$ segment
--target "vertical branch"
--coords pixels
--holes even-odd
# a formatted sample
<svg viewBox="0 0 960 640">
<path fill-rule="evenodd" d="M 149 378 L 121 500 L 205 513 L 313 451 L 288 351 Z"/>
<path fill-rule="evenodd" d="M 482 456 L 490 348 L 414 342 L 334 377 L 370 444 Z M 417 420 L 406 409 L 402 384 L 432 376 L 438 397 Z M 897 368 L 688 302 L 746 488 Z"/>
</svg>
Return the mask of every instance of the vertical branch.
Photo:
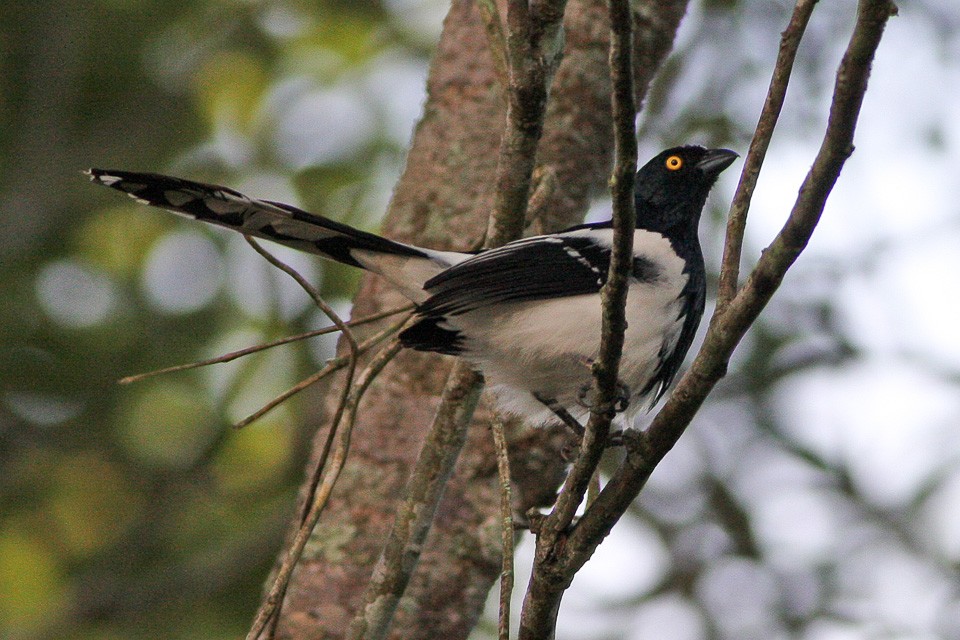
<svg viewBox="0 0 960 640">
<path fill-rule="evenodd" d="M 553 562 L 561 556 L 567 532 L 598 465 L 606 444 L 616 400 L 618 373 L 626 327 L 625 306 L 631 269 L 635 221 L 634 185 L 635 181 L 637 148 L 635 127 L 636 109 L 634 85 L 632 19 L 629 0 L 610 0 L 609 7 L 611 30 L 609 61 L 613 91 L 612 100 L 615 147 L 615 163 L 611 183 L 613 207 L 613 246 L 607 281 L 602 290 L 602 324 L 599 354 L 593 366 L 595 402 L 581 445 L 580 453 L 559 495 L 554 509 L 542 524 L 538 537 L 535 563 L 521 621 L 520 640 L 552 636 L 562 594 L 572 581 L 572 572 L 557 576 Z"/>
<path fill-rule="evenodd" d="M 717 312 L 721 313 L 736 294 L 747 213 L 763 162 L 784 101 L 798 48 L 817 0 L 798 0 L 790 20 L 782 35 L 778 56 L 765 101 L 744 165 L 739 183 L 729 213 L 718 291 Z"/>
<path fill-rule="evenodd" d="M 614 411 L 619 366 L 626 327 L 625 308 L 629 278 L 632 266 L 632 252 L 635 224 L 634 190 L 637 147 L 635 127 L 636 110 L 634 94 L 632 50 L 632 28 L 629 4 L 626 0 L 610 0 L 611 37 L 610 50 L 610 67 L 613 90 L 612 107 L 614 118 L 615 164 L 611 182 L 614 238 L 607 282 L 601 292 L 603 313 L 599 355 L 593 365 L 596 401 L 581 446 L 581 453 L 566 482 L 552 514 L 544 524 L 545 542 L 554 543 L 556 537 L 570 525 L 604 449 Z"/>
<path fill-rule="evenodd" d="M 509 640 L 510 622 L 510 607 L 514 582 L 514 543 L 515 533 L 513 523 L 511 476 L 507 443 L 504 423 L 495 413 L 490 424 L 496 453 L 500 491 L 500 508 L 502 561 L 500 583 L 498 622 L 498 632 L 499 640 Z"/>
<path fill-rule="evenodd" d="M 533 11 L 526 0 L 509 0 L 507 7 L 506 59 L 508 63 L 507 111 L 505 128 L 499 150 L 494 208 L 489 221 L 486 247 L 496 247 L 520 237 L 523 231 L 533 169 L 536 161 L 537 146 L 543 131 L 545 108 L 550 85 L 562 52 L 562 21 L 566 0 L 545 0 Z"/>
<path fill-rule="evenodd" d="M 795 204 L 784 226 L 763 254 L 744 286 L 721 314 L 715 314 L 702 347 L 691 367 L 648 429 L 644 447 L 631 451 L 571 535 L 567 546 L 569 567 L 578 568 L 585 562 L 640 491 L 652 471 L 676 442 L 726 368 L 726 364 L 739 341 L 773 295 L 786 272 L 806 245 L 818 222 L 827 198 L 853 148 L 853 135 L 866 89 L 872 62 L 888 19 L 897 12 L 895 5 L 889 1 L 861 0 L 853 33 L 838 70 L 826 133 L 812 167 L 804 181 Z"/>
<path fill-rule="evenodd" d="M 299 560 L 307 540 L 327 500 L 316 495 L 316 487 L 326 467 L 326 455 L 317 461 L 301 520 L 301 525 L 296 538 L 283 561 L 267 597 L 261 604 L 247 637 L 252 640 L 257 638 L 268 624 L 275 624 L 279 617 L 279 613 L 293 569 Z M 323 299 L 318 290 L 297 271 L 266 250 L 252 237 L 245 234 L 244 238 L 253 249 L 274 266 L 291 276 L 313 300 L 315 304 L 334 324 L 339 330 L 348 347 L 347 374 L 331 426 L 331 437 L 340 423 L 350 399 L 359 353 L 359 347 L 352 330 Z M 331 478 L 331 489 L 339 475 L 342 464 L 338 467 L 336 455 L 333 467 L 324 478 Z M 342 451 L 344 460 L 349 447 L 348 437 Z M 370 375 L 370 381 L 380 369 Z M 365 384 L 359 391 L 362 396 Z M 308 525 L 308 518 L 314 518 Z"/>
<path fill-rule="evenodd" d="M 266 597 L 259 608 L 245 640 L 257 640 L 279 610 L 294 570 L 342 472 L 350 449 L 350 442 L 360 400 L 371 383 L 401 348 L 398 340 L 394 340 L 391 344 L 380 351 L 358 378 L 350 397 L 341 406 L 340 418 L 345 422 L 342 426 L 339 421 L 332 423 L 330 437 L 336 436 L 336 443 L 329 467 L 317 470 L 319 482 L 313 485 L 310 502 L 306 504 L 300 526 L 292 543 L 288 549 Z"/>
<path fill-rule="evenodd" d="M 395 610 L 413 572 L 444 487 L 466 438 L 466 429 L 480 396 L 481 386 L 472 383 L 476 375 L 462 363 L 455 367 L 443 395 L 433 427 L 422 447 L 403 502 L 400 506 L 386 544 L 374 569 L 364 606 L 351 623 L 347 637 L 353 639 L 377 639 L 386 637 Z"/>
</svg>

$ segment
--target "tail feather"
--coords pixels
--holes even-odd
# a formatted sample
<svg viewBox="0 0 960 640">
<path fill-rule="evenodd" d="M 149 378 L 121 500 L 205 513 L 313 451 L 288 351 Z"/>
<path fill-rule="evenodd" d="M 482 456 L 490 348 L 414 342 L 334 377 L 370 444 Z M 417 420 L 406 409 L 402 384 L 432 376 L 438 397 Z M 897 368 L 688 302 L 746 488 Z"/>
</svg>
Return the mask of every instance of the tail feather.
<svg viewBox="0 0 960 640">
<path fill-rule="evenodd" d="M 206 184 L 158 174 L 113 170 L 89 169 L 86 173 L 93 182 L 121 191 L 143 204 L 158 207 L 199 220 L 279 243 L 297 249 L 317 254 L 355 267 L 372 268 L 368 259 L 361 263 L 354 252 L 402 257 L 433 259 L 432 255 L 416 247 L 392 241 L 310 213 L 286 204 L 251 198 L 230 188 Z"/>
</svg>

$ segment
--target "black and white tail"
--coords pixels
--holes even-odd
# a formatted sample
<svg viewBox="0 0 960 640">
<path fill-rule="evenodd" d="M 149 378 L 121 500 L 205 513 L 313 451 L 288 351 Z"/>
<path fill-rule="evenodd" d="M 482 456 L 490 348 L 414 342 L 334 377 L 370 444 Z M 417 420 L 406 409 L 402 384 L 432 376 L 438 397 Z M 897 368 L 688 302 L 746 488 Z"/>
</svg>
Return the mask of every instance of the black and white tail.
<svg viewBox="0 0 960 640">
<path fill-rule="evenodd" d="M 124 192 L 139 202 L 318 255 L 353 266 L 370 270 L 383 275 L 415 302 L 422 302 L 427 295 L 422 288 L 424 282 L 449 266 L 466 258 L 466 254 L 428 250 L 393 241 L 302 210 L 286 204 L 251 198 L 230 188 L 206 184 L 158 174 L 114 170 L 90 169 L 85 172 L 93 182 Z"/>
</svg>

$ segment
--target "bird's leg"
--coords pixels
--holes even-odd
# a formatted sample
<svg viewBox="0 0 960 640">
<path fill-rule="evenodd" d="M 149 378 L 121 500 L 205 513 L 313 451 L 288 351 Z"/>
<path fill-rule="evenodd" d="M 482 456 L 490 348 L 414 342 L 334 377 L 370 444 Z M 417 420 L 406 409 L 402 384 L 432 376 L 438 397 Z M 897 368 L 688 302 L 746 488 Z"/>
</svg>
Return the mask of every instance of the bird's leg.
<svg viewBox="0 0 960 640">
<path fill-rule="evenodd" d="M 574 433 L 578 440 L 578 446 L 585 433 L 585 427 L 575 418 L 561 405 L 554 399 L 545 397 L 534 392 L 533 396 L 559 418 L 564 425 Z M 609 435 L 606 446 L 610 447 L 623 446 L 623 439 L 621 433 L 613 433 Z M 563 458 L 572 458 L 572 452 L 565 453 Z"/>
<path fill-rule="evenodd" d="M 629 407 L 631 395 L 631 391 L 628 385 L 618 380 L 616 386 L 616 394 L 613 409 L 614 413 L 621 413 Z M 593 389 L 592 384 L 588 384 L 581 387 L 578 394 L 578 402 L 587 409 L 594 410 L 594 405 L 590 396 Z"/>
<path fill-rule="evenodd" d="M 576 435 L 581 438 L 585 433 L 585 429 L 581 423 L 575 418 L 561 405 L 555 399 L 545 397 L 537 393 L 533 393 L 534 398 L 540 402 L 550 410 L 565 425 Z"/>
</svg>

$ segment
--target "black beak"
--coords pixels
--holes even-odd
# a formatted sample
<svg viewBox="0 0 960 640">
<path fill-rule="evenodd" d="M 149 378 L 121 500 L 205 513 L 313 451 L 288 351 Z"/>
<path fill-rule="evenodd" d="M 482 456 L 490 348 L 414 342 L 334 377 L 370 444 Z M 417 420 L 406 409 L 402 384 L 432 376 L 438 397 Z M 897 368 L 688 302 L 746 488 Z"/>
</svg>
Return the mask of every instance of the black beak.
<svg viewBox="0 0 960 640">
<path fill-rule="evenodd" d="M 734 162 L 740 156 L 736 152 L 726 149 L 708 149 L 701 160 L 695 165 L 706 177 L 716 177 Z"/>
</svg>

